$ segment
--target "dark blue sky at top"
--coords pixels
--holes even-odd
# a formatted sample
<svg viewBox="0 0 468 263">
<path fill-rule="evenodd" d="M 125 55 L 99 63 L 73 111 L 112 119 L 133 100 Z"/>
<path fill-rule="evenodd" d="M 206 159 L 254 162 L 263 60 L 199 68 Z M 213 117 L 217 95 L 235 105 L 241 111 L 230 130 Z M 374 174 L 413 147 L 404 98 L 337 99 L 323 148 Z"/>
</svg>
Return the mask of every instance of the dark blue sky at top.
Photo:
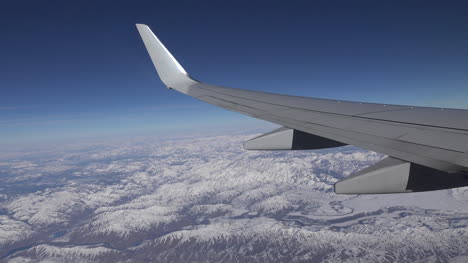
<svg viewBox="0 0 468 263">
<path fill-rule="evenodd" d="M 134 25 L 138 23 L 148 24 L 189 73 L 195 78 L 211 84 L 296 95 L 361 101 L 445 107 L 468 108 L 468 3 L 464 1 L 328 1 L 29 1 L 4 1 L 0 8 L 0 91 L 0 144 L 18 144 L 51 139 L 124 133 L 157 133 L 166 134 L 191 132 L 195 130 L 262 125 L 262 122 L 220 109 L 166 89 L 159 80 Z"/>
</svg>

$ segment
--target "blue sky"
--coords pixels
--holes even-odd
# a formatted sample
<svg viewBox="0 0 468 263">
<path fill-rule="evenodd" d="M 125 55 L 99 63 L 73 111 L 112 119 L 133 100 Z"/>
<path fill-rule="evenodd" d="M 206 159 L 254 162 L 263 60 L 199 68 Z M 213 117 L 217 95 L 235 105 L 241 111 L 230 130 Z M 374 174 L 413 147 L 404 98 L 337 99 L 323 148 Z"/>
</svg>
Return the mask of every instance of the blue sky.
<svg viewBox="0 0 468 263">
<path fill-rule="evenodd" d="M 207 129 L 221 129 L 226 127 L 261 126 L 265 123 L 211 106 L 164 88 L 158 78 L 134 25 L 138 23 L 148 24 L 191 75 L 202 81 L 226 86 L 296 95 L 348 100 L 443 107 L 468 108 L 468 5 L 463 1 L 328 1 L 165 1 L 10 1 L 2 4 L 0 15 L 0 30 L 2 37 L 0 43 L 0 144 L 19 144 L 49 140 L 100 135 L 149 133 L 172 134 Z"/>
</svg>

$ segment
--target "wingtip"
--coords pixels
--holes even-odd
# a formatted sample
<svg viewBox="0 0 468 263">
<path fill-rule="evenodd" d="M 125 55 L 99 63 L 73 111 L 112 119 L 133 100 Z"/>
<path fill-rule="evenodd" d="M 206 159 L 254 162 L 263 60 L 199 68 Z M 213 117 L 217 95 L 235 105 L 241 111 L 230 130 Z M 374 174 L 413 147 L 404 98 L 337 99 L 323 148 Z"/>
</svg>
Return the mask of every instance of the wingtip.
<svg viewBox="0 0 468 263">
<path fill-rule="evenodd" d="M 154 65 L 159 76 L 163 83 L 168 87 L 173 87 L 177 84 L 183 82 L 192 82 L 196 81 L 192 79 L 185 70 L 173 56 L 166 48 L 163 44 L 147 25 L 137 23 L 136 26 Z"/>
<path fill-rule="evenodd" d="M 149 26 L 145 24 L 137 23 L 134 25 L 138 28 L 149 28 Z"/>
</svg>

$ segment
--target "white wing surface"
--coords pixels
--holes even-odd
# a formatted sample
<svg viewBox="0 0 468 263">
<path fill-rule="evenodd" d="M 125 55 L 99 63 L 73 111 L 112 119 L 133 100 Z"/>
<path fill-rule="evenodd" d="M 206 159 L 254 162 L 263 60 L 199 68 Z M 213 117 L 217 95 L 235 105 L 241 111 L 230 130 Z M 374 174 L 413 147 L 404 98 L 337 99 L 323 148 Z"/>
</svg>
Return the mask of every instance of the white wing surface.
<svg viewBox="0 0 468 263">
<path fill-rule="evenodd" d="M 468 185 L 466 173 L 468 169 L 468 111 L 464 110 L 377 104 L 323 99 L 284 95 L 217 86 L 203 83 L 193 79 L 189 75 L 160 41 L 146 25 L 137 24 L 138 30 L 160 78 L 167 87 L 208 103 L 227 109 L 284 126 L 283 128 L 245 143 L 245 149 L 276 150 L 313 149 L 341 146 L 347 144 L 352 145 L 388 155 L 391 160 L 386 161 L 348 178 L 335 184 L 336 193 L 384 193 L 422 191 L 442 189 Z M 387 177 L 395 177 L 394 183 Z"/>
</svg>

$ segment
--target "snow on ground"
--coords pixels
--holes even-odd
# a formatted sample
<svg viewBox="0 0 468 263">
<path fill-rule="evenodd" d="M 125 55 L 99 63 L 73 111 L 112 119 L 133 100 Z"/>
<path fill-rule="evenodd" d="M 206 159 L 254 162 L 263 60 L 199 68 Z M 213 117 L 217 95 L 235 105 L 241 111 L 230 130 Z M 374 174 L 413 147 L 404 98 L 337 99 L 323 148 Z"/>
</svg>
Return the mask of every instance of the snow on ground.
<svg viewBox="0 0 468 263">
<path fill-rule="evenodd" d="M 7 248 L 0 251 L 0 261 L 22 262 L 57 261 L 136 261 L 198 262 L 257 261 L 300 261 L 319 262 L 324 260 L 356 262 L 363 261 L 395 261 L 404 262 L 460 260 L 467 255 L 468 188 L 421 193 L 360 196 L 354 195 L 334 195 L 333 184 L 340 179 L 381 160 L 383 155 L 349 146 L 317 151 L 246 152 L 242 148 L 242 142 L 257 134 L 179 138 L 163 140 L 147 137 L 96 143 L 75 143 L 58 147 L 28 152 L 0 153 L 0 246 Z"/>
</svg>

